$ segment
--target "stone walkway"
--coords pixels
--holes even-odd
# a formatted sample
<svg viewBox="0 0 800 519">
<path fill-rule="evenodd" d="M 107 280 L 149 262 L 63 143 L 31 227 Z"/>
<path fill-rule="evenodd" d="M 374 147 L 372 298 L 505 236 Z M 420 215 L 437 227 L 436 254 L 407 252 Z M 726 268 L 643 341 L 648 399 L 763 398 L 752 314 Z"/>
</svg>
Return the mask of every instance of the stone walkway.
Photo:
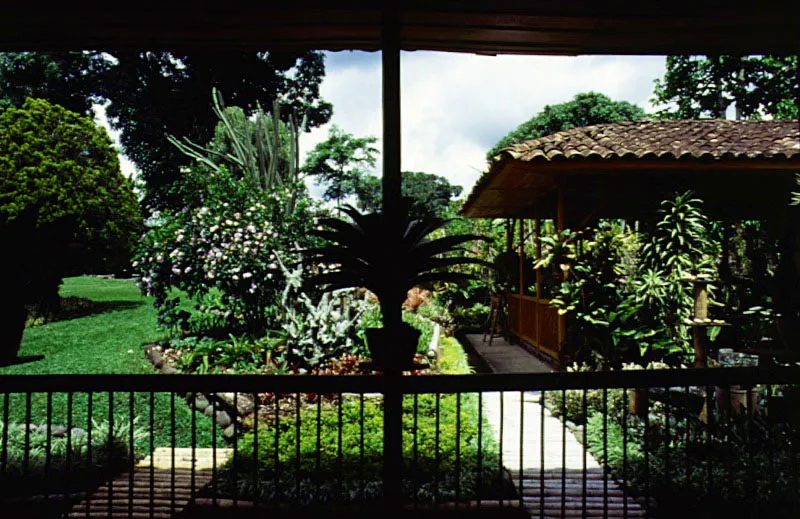
<svg viewBox="0 0 800 519">
<path fill-rule="evenodd" d="M 599 518 L 645 518 L 646 514 L 640 505 L 625 495 L 618 485 L 558 418 L 553 417 L 540 403 L 541 392 L 487 392 L 483 398 L 484 412 L 502 449 L 504 467 L 508 469 L 518 490 L 522 494 L 525 507 L 532 518 L 560 518 L 564 517 Z M 482 335 L 468 335 L 467 339 L 489 367 L 496 373 L 538 373 L 551 372 L 552 368 L 519 346 L 509 344 L 502 338 L 494 338 L 491 346 L 482 344 Z"/>
</svg>

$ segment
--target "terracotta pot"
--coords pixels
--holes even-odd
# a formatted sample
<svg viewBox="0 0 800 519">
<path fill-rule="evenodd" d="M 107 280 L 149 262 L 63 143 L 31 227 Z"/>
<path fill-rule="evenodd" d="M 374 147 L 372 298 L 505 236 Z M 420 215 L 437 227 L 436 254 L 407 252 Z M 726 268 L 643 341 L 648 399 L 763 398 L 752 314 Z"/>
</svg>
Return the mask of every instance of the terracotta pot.
<svg viewBox="0 0 800 519">
<path fill-rule="evenodd" d="M 370 328 L 366 329 L 367 345 L 376 370 L 385 371 L 386 366 L 401 370 L 408 370 L 412 368 L 419 339 L 421 332 L 404 322 L 393 341 L 400 349 L 393 354 L 387 346 L 388 342 L 384 328 Z"/>
</svg>

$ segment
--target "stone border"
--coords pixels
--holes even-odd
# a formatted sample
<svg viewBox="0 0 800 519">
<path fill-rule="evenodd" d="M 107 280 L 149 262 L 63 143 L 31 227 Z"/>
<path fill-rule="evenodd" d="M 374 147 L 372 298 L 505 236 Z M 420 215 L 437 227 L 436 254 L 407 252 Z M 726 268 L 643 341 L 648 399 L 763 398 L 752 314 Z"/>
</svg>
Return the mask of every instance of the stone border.
<svg viewBox="0 0 800 519">
<path fill-rule="evenodd" d="M 246 418 L 254 413 L 255 406 L 254 401 L 249 395 L 241 393 L 186 393 L 184 397 L 188 406 L 198 411 L 209 418 L 213 418 L 221 429 L 223 435 L 226 439 L 231 440 L 243 431 Z M 176 374 L 180 371 L 164 359 L 161 346 L 153 344 L 145 345 L 145 356 L 155 369 L 164 374 Z"/>
</svg>

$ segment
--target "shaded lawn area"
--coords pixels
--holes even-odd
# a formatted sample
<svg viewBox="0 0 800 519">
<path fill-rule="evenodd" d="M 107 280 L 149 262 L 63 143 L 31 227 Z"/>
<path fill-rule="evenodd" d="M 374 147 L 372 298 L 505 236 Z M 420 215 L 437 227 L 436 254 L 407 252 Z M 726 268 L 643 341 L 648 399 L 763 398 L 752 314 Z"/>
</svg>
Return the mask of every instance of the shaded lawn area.
<svg viewBox="0 0 800 519">
<path fill-rule="evenodd" d="M 141 296 L 133 281 L 87 277 L 66 278 L 60 292 L 62 297 L 81 297 L 96 302 L 92 314 L 73 319 L 59 321 L 26 329 L 20 353 L 24 356 L 44 355 L 44 359 L 0 368 L 0 374 L 152 374 L 156 373 L 143 354 L 143 346 L 156 340 L 160 335 L 151 299 Z M 172 445 L 170 393 L 154 393 L 153 442 L 156 447 Z M 191 447 L 191 411 L 179 394 L 175 396 L 175 444 L 180 447 Z M 137 446 L 142 454 L 149 452 L 150 394 L 134 394 L 134 415 L 138 426 L 147 430 L 148 434 Z M 11 394 L 6 408 L 5 394 L 0 409 L 8 414 L 10 422 L 23 423 L 26 416 L 26 394 Z M 88 429 L 89 415 L 88 395 L 75 392 L 72 399 L 72 426 Z M 68 395 L 55 393 L 52 398 L 52 425 L 68 425 Z M 130 393 L 113 393 L 113 414 L 116 422 L 130 422 Z M 31 424 L 45 424 L 47 420 L 47 395 L 34 393 L 31 397 Z M 97 421 L 109 421 L 109 394 L 93 394 L 91 418 Z M 201 414 L 196 415 L 197 446 L 211 446 L 211 420 Z M 218 430 L 218 445 L 225 444 Z"/>
</svg>

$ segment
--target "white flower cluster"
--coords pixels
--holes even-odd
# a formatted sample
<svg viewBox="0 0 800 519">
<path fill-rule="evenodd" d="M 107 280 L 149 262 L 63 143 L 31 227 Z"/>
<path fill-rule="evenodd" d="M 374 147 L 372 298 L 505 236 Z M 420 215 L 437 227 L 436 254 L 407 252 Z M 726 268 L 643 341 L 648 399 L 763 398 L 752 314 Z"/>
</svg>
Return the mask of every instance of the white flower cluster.
<svg viewBox="0 0 800 519">
<path fill-rule="evenodd" d="M 261 285 L 270 285 L 279 272 L 274 251 L 279 234 L 270 221 L 268 208 L 264 204 L 256 203 L 241 212 L 233 211 L 228 203 L 224 203 L 215 210 L 208 207 L 202 207 L 188 213 L 183 225 L 179 227 L 165 225 L 160 228 L 161 232 L 134 264 L 141 274 L 138 286 L 145 292 L 152 295 L 171 286 L 184 289 L 200 284 L 214 286 L 235 297 L 257 294 Z"/>
</svg>

